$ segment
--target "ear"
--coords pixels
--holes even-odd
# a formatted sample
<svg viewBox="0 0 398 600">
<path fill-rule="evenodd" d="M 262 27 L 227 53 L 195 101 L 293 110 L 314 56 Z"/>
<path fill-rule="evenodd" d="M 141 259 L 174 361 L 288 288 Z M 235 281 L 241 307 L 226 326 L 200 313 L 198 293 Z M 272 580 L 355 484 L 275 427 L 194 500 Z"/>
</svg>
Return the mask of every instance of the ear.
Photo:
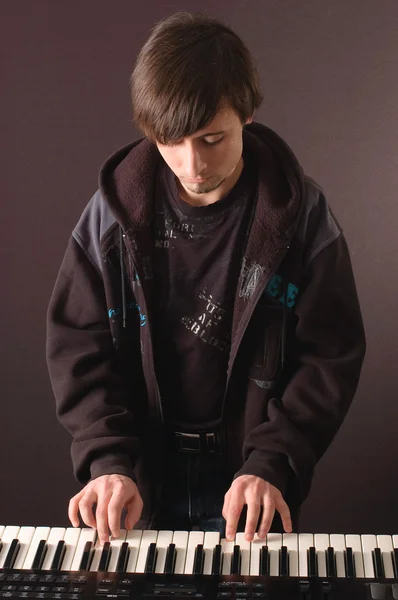
<svg viewBox="0 0 398 600">
<path fill-rule="evenodd" d="M 250 124 L 248 123 L 252 123 L 254 116 L 254 114 L 246 120 L 245 125 Z"/>
</svg>

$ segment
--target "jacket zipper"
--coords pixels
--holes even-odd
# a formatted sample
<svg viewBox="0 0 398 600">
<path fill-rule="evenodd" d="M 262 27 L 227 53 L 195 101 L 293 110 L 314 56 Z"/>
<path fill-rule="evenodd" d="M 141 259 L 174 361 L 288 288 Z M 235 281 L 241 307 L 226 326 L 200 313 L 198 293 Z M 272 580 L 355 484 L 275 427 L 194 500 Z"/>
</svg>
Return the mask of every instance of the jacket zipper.
<svg viewBox="0 0 398 600">
<path fill-rule="evenodd" d="M 150 370 L 152 375 L 152 385 L 153 385 L 157 408 L 160 419 L 161 426 L 164 430 L 164 417 L 159 386 L 157 380 L 154 365 L 153 340 L 152 335 L 152 327 L 148 318 L 147 325 L 149 329 L 148 337 L 149 347 L 148 349 L 149 355 Z M 152 513 L 149 519 L 148 527 L 152 529 L 155 519 L 155 515 L 157 514 L 160 507 L 161 497 L 161 486 L 157 481 L 156 488 L 156 494 L 155 505 L 152 511 Z M 134 270 L 139 274 L 140 280 L 142 283 L 145 279 L 141 274 L 134 260 L 134 257 L 127 246 L 127 251 L 129 252 L 132 262 Z M 148 315 L 148 303 L 145 294 L 145 289 L 141 282 L 141 287 L 147 313 Z"/>
<path fill-rule="evenodd" d="M 238 341 L 235 345 L 235 349 L 230 366 L 224 392 L 221 413 L 221 426 L 223 428 L 225 404 L 229 388 L 229 384 L 233 368 L 238 351 L 243 337 L 249 323 L 252 315 L 262 294 L 263 294 L 272 276 L 277 270 L 287 254 L 290 247 L 290 242 L 283 247 L 284 251 L 276 262 L 268 277 L 265 281 L 263 285 L 259 288 L 255 294 L 255 298 L 252 303 L 252 308 L 241 330 Z"/>
</svg>

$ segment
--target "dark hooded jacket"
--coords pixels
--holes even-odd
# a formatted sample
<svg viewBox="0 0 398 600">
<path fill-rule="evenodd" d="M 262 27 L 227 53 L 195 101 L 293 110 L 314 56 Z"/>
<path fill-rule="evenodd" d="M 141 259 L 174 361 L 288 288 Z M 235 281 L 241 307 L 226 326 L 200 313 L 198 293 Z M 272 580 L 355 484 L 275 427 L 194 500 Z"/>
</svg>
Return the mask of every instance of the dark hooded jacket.
<svg viewBox="0 0 398 600">
<path fill-rule="evenodd" d="M 257 475 L 280 489 L 292 510 L 298 508 L 308 493 L 315 465 L 330 444 L 346 414 L 356 390 L 365 351 L 365 336 L 348 249 L 342 231 L 319 186 L 305 175 L 288 145 L 270 129 L 255 122 L 243 128 L 243 144 L 250 144 L 258 163 L 258 192 L 245 245 L 233 313 L 231 345 L 221 419 L 222 444 L 226 476 L 232 480 L 242 474 Z M 116 151 L 100 170 L 99 189 L 86 207 L 70 239 L 48 309 L 47 359 L 59 420 L 73 436 L 72 455 L 75 475 L 82 484 L 103 474 L 119 473 L 136 480 L 145 505 L 138 528 L 150 527 L 156 515 L 167 452 L 162 402 L 155 372 L 153 338 L 153 221 L 156 172 L 162 158 L 155 145 L 143 137 Z"/>
</svg>

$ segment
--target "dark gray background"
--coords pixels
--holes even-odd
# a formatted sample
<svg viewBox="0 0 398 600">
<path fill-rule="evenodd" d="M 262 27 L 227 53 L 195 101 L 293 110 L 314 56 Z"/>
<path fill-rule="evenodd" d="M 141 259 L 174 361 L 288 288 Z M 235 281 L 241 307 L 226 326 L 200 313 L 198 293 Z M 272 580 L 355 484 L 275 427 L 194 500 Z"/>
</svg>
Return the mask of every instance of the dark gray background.
<svg viewBox="0 0 398 600">
<path fill-rule="evenodd" d="M 320 463 L 310 497 L 303 508 L 301 531 L 398 533 L 397 428 L 397 347 L 398 249 L 396 192 L 398 181 L 398 3 L 394 0 L 264 0 L 213 2 L 148 2 L 89 0 L 84 2 L 16 1 L 0 3 L 1 77 L 1 305 L 0 524 L 66 525 L 67 500 L 80 488 L 73 479 L 69 455 L 69 437 L 57 423 L 45 362 L 45 311 L 68 237 L 85 204 L 96 190 L 98 169 L 106 157 L 138 134 L 132 127 L 128 81 L 137 54 L 156 21 L 179 10 L 195 11 L 204 10 L 230 23 L 250 47 L 258 66 L 265 100 L 255 119 L 275 129 L 293 148 L 307 172 L 322 185 L 348 239 L 368 337 L 368 351 L 358 392 L 348 417 L 333 444 Z"/>
</svg>

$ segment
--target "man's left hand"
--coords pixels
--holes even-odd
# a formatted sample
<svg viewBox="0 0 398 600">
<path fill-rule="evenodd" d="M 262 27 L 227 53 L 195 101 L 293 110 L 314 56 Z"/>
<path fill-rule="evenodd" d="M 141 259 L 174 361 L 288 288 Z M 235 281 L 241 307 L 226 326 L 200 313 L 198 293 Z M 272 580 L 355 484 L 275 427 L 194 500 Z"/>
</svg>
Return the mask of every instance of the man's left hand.
<svg viewBox="0 0 398 600">
<path fill-rule="evenodd" d="M 262 518 L 259 526 L 258 537 L 263 540 L 268 532 L 271 526 L 275 511 L 279 512 L 285 532 L 290 533 L 292 530 L 291 518 L 289 509 L 281 493 L 276 487 L 259 477 L 251 475 L 242 475 L 235 479 L 225 496 L 222 514 L 226 521 L 226 539 L 231 541 L 235 539 L 236 532 L 240 516 L 244 505 L 247 504 L 247 514 L 245 530 L 245 540 L 252 541 L 256 531 L 261 509 L 263 509 Z"/>
</svg>

